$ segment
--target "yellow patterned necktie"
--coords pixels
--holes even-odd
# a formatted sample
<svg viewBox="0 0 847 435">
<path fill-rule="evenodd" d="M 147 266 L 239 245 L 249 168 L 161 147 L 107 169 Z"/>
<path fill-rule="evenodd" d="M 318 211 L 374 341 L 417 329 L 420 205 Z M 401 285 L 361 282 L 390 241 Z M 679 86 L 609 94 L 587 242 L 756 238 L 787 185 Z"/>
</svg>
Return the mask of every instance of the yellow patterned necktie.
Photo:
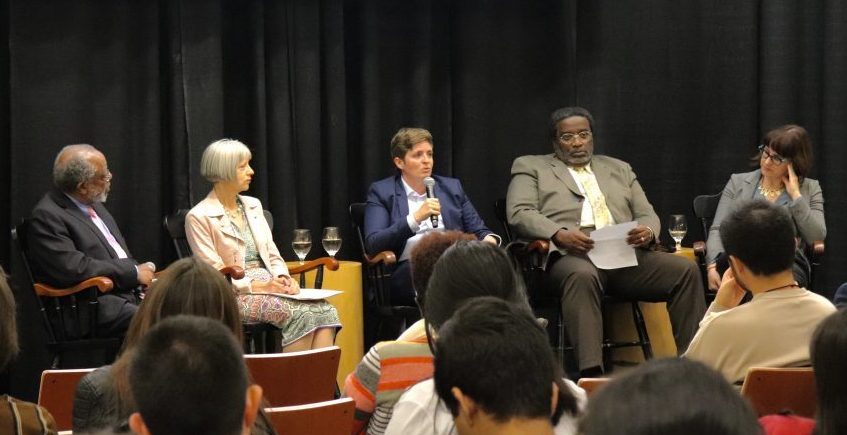
<svg viewBox="0 0 847 435">
<path fill-rule="evenodd" d="M 574 168 L 575 172 L 577 173 L 587 199 L 591 206 L 594 219 L 594 225 L 595 229 L 600 229 L 612 223 L 612 219 L 604 196 L 597 183 L 595 176 L 589 172 L 585 166 Z"/>
</svg>

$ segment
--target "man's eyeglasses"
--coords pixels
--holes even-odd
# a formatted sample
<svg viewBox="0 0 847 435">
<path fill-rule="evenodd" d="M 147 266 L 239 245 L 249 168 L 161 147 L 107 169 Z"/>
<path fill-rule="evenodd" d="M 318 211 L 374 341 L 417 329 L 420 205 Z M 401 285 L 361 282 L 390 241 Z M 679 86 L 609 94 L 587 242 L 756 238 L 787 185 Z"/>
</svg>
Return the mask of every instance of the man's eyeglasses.
<svg viewBox="0 0 847 435">
<path fill-rule="evenodd" d="M 107 170 L 105 174 L 98 176 L 97 179 L 103 182 L 109 182 L 111 181 L 113 177 L 111 172 Z"/>
<path fill-rule="evenodd" d="M 592 132 L 588 130 L 584 130 L 577 133 L 565 133 L 561 134 L 558 138 L 560 142 L 567 144 L 573 143 L 578 137 L 581 140 L 586 141 L 592 137 Z"/>
<path fill-rule="evenodd" d="M 770 159 L 772 163 L 778 166 L 787 163 L 788 159 L 770 151 L 764 144 L 758 146 L 758 149 L 761 153 L 762 159 Z"/>
</svg>

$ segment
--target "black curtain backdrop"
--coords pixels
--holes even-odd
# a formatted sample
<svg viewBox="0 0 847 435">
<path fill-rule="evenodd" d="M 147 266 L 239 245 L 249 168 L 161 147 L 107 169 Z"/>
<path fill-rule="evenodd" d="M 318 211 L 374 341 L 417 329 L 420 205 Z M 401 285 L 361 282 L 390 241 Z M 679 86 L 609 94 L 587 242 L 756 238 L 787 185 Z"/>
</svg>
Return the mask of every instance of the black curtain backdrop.
<svg viewBox="0 0 847 435">
<path fill-rule="evenodd" d="M 50 186 L 51 163 L 64 144 L 88 142 L 104 151 L 114 176 L 108 207 L 119 222 L 134 256 L 165 266 L 176 257 L 161 226 L 162 216 L 200 201 L 211 187 L 199 175 L 199 157 L 207 144 L 222 137 L 239 138 L 253 149 L 256 178 L 249 194 L 259 197 L 275 216 L 275 238 L 285 257 L 292 258 L 290 230 L 309 227 L 317 240 L 324 225 L 341 226 L 345 241 L 340 258 L 358 260 L 356 243 L 347 218 L 347 204 L 363 200 L 369 183 L 393 173 L 388 142 L 399 126 L 423 126 L 434 134 L 437 173 L 459 177 L 489 226 L 500 232 L 491 204 L 505 195 L 512 160 L 519 155 L 550 152 L 546 118 L 554 108 L 579 103 L 596 116 L 597 150 L 631 162 L 663 222 L 670 213 L 688 213 L 690 229 L 685 243 L 702 238 L 690 209 L 694 195 L 720 191 L 731 173 L 744 171 L 764 131 L 785 123 L 799 123 L 812 132 L 817 162 L 810 176 L 822 181 L 829 226 L 826 255 L 816 290 L 830 294 L 847 276 L 844 269 L 847 233 L 837 218 L 846 209 L 844 184 L 847 132 L 847 3 L 836 0 L 770 0 L 766 2 L 679 2 L 666 0 L 584 1 L 433 0 L 409 2 L 365 0 L 272 0 L 74 1 L 0 0 L 0 227 L 8 229 L 28 212 Z M 7 229 L 0 232 L 0 262 L 16 279 L 25 352 L 17 366 L 22 378 L 17 394 L 34 399 L 33 381 L 43 367 L 42 336 L 30 292 L 22 290 L 21 269 Z M 317 242 L 309 257 L 324 255 Z"/>
</svg>

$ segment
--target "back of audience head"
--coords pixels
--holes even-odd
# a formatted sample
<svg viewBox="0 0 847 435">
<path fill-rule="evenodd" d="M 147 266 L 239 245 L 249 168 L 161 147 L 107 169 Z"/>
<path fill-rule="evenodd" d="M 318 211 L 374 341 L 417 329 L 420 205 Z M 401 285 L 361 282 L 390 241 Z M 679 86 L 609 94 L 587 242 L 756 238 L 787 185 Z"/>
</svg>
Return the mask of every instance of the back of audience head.
<svg viewBox="0 0 847 435">
<path fill-rule="evenodd" d="M 537 420 L 548 425 L 558 397 L 558 387 L 553 383 L 556 363 L 545 333 L 526 306 L 512 303 L 493 297 L 480 297 L 467 300 L 451 319 L 446 322 L 440 330 L 436 344 L 434 380 L 437 393 L 454 416 L 460 433 L 466 433 L 469 422 L 482 417 L 500 425 L 514 419 Z"/>
<path fill-rule="evenodd" d="M 130 425 L 136 433 L 159 435 L 167 434 L 182 435 L 204 434 L 211 435 L 233 435 L 248 432 L 256 417 L 261 400 L 262 388 L 250 384 L 240 345 L 231 331 L 218 321 L 204 317 L 177 315 L 159 322 L 139 342 L 131 360 L 129 376 L 132 392 L 139 410 L 130 417 Z"/>
<path fill-rule="evenodd" d="M 232 333 L 234 338 L 240 341 L 242 336 L 241 320 L 232 286 L 221 273 L 206 263 L 192 256 L 172 263 L 149 289 L 143 302 L 130 324 L 124 344 L 123 353 L 111 368 L 119 402 L 129 409 L 134 407 L 133 400 L 128 383 L 128 369 L 129 361 L 136 345 L 155 325 L 167 318 L 182 314 L 209 318 L 222 323 Z"/>
<path fill-rule="evenodd" d="M 592 396 L 586 414 L 580 424 L 580 435 L 601 435 L 625 433 L 632 435 L 705 435 L 718 434 L 735 435 L 760 434 L 760 428 L 755 415 L 750 406 L 718 372 L 698 362 L 686 359 L 670 358 L 648 361 L 632 371 L 612 380 Z"/>
<path fill-rule="evenodd" d="M 8 284 L 5 272 L 0 265 L 0 373 L 19 352 L 16 324 L 16 305 L 12 291 Z"/>
<path fill-rule="evenodd" d="M 221 273 L 208 264 L 193 256 L 173 262 L 149 289 L 144 300 L 130 325 L 124 345 L 126 349 L 131 348 L 150 328 L 163 319 L 177 314 L 187 314 L 212 318 L 220 321 L 230 328 L 239 339 L 242 335 L 241 320 L 231 285 Z"/>
<path fill-rule="evenodd" d="M 417 293 L 421 294 L 425 292 L 434 267 L 436 263 L 443 253 L 451 246 L 461 240 L 472 241 L 477 239 L 472 235 L 458 231 L 438 231 L 430 233 L 421 238 L 411 251 L 410 262 L 413 285 Z"/>
<path fill-rule="evenodd" d="M 447 321 L 464 301 L 470 298 L 482 296 L 492 296 L 514 303 L 528 305 L 522 285 L 518 282 L 516 274 L 509 259 L 504 250 L 491 244 L 478 241 L 459 241 L 447 249 L 435 265 L 424 293 L 418 292 L 417 297 L 426 323 L 436 331 Z"/>
<path fill-rule="evenodd" d="M 815 434 L 820 435 L 834 435 L 847 433 L 847 374 L 844 369 L 847 365 L 847 309 L 841 309 L 828 317 L 818 326 L 812 340 L 810 352 L 812 363 L 815 373 L 815 379 L 817 391 L 817 420 Z"/>
<path fill-rule="evenodd" d="M 750 201 L 745 203 L 721 223 L 720 230 L 721 239 L 726 254 L 740 260 L 755 274 L 761 276 L 773 275 L 791 269 L 793 263 L 796 244 L 795 239 L 795 230 L 793 220 L 784 207 L 771 205 L 765 201 Z"/>
</svg>

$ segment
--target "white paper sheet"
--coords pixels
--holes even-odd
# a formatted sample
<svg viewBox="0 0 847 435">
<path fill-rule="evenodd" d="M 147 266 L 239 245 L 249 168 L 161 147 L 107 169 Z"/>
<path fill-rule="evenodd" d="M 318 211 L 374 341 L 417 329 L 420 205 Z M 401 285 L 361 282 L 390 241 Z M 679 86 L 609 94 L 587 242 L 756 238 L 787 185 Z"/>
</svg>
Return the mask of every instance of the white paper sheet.
<svg viewBox="0 0 847 435">
<path fill-rule="evenodd" d="M 307 288 L 306 288 L 301 288 L 299 293 L 294 295 L 262 292 L 254 292 L 251 294 L 261 294 L 272 295 L 290 299 L 301 300 L 317 300 L 326 299 L 339 294 L 343 293 L 343 291 L 337 290 Z"/>
<path fill-rule="evenodd" d="M 638 226 L 636 221 L 629 222 L 608 226 L 590 233 L 590 237 L 594 242 L 594 247 L 586 254 L 596 267 L 600 269 L 614 269 L 635 266 L 638 264 L 634 248 L 626 242 L 628 232 Z"/>
</svg>

